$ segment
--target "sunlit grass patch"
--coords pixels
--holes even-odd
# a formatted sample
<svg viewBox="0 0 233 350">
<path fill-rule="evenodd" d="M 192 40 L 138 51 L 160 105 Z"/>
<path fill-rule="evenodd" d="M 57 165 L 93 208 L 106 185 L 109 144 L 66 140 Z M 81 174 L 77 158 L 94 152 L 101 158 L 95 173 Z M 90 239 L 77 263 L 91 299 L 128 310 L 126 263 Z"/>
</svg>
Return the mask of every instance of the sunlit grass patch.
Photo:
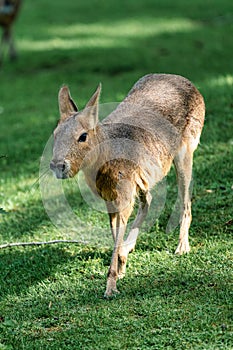
<svg viewBox="0 0 233 350">
<path fill-rule="evenodd" d="M 20 49 L 27 51 L 42 51 L 55 50 L 53 49 L 60 50 L 68 50 L 73 49 L 71 50 L 82 48 L 87 48 L 94 47 L 92 48 L 105 47 L 113 47 L 117 44 L 116 40 L 109 38 L 93 38 L 93 37 L 82 39 L 84 38 L 71 39 L 55 37 L 47 40 L 36 40 L 22 39 L 19 43 Z"/>
<path fill-rule="evenodd" d="M 232 74 L 228 74 L 223 76 L 222 75 L 208 79 L 207 79 L 206 83 L 210 88 L 214 88 L 223 87 L 227 89 L 228 88 L 232 88 L 233 86 L 233 76 Z"/>
<path fill-rule="evenodd" d="M 65 26 L 67 27 L 51 26 L 48 31 L 50 35 L 58 35 L 62 37 L 69 37 L 87 35 L 95 36 L 129 38 L 141 38 L 145 37 L 149 35 L 157 35 L 165 33 L 174 33 L 182 31 L 183 32 L 197 30 L 201 27 L 201 25 L 187 18 L 154 18 L 148 17 L 144 18 L 143 17 L 136 19 L 130 19 L 110 22 L 106 21 L 106 23 L 94 23 L 85 24 L 79 23 Z"/>
<path fill-rule="evenodd" d="M 151 36 L 156 36 L 167 33 L 172 33 L 187 32 L 200 29 L 200 25 L 195 22 L 188 19 L 180 18 L 175 19 L 159 18 L 155 19 L 151 18 L 143 18 L 143 19 L 134 20 L 130 19 L 122 21 L 115 21 L 112 23 L 101 24 L 97 23 L 68 25 L 65 27 L 51 26 L 45 31 L 50 34 L 50 39 L 41 40 L 26 38 L 19 39 L 19 45 L 21 49 L 26 51 L 61 50 L 84 48 L 112 48 L 117 46 L 122 47 L 129 45 L 132 39 L 142 39 Z"/>
</svg>

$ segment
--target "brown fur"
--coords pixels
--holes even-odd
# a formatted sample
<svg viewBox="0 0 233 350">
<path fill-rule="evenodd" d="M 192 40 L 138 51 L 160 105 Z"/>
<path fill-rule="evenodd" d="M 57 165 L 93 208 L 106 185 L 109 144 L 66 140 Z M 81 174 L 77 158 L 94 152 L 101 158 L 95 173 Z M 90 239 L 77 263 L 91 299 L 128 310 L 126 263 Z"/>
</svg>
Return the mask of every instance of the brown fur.
<svg viewBox="0 0 233 350">
<path fill-rule="evenodd" d="M 110 115 L 101 122 L 98 122 L 98 102 L 101 88 L 100 85 L 83 111 L 79 112 L 74 102 L 71 98 L 67 87 L 63 87 L 59 93 L 59 103 L 61 118 L 57 128 L 54 132 L 54 142 L 53 157 L 50 166 L 58 178 L 64 178 L 73 177 L 81 168 L 84 172 L 86 180 L 92 191 L 104 199 L 109 213 L 111 231 L 115 243 L 107 280 L 106 296 L 110 296 L 117 291 L 116 284 L 117 278 L 123 277 L 125 273 L 128 254 L 134 249 L 139 230 L 149 208 L 151 200 L 150 190 L 157 183 L 169 172 L 173 161 L 176 169 L 181 207 L 180 212 L 180 233 L 179 242 L 176 253 L 181 254 L 189 251 L 188 233 L 191 220 L 191 201 L 190 186 L 192 175 L 193 152 L 197 148 L 204 121 L 205 108 L 204 101 L 201 95 L 191 82 L 180 76 L 164 74 L 150 74 L 140 79 L 132 88 L 127 96 Z M 137 216 L 125 241 L 124 235 L 128 220 L 132 212 L 137 195 L 140 203 Z"/>
<path fill-rule="evenodd" d="M 0 0 L 0 25 L 3 29 L 0 51 L 0 62 L 1 64 L 2 57 L 2 53 L 4 45 L 8 45 L 9 49 L 9 56 L 11 60 L 15 59 L 17 55 L 13 40 L 12 29 L 13 24 L 16 18 L 21 4 L 21 0 Z"/>
</svg>

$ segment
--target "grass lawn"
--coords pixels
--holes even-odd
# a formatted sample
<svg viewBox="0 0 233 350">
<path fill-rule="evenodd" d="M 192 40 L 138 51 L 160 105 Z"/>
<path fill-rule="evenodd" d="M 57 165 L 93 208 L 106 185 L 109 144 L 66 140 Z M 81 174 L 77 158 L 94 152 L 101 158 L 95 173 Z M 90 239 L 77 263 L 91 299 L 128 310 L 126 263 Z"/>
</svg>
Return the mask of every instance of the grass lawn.
<svg viewBox="0 0 233 350">
<path fill-rule="evenodd" d="M 93 237 L 87 245 L 61 244 L 32 247 L 15 247 L 0 250 L 0 350 L 43 349 L 131 349 L 136 350 L 153 349 L 202 350 L 233 349 L 233 162 L 233 4 L 232 0 L 184 1 L 131 0 L 85 1 L 25 1 L 14 30 L 20 59 L 12 63 L 6 60 L 0 70 L 0 155 L 7 156 L 0 159 L 0 206 L 2 210 L 0 216 L 0 243 L 39 241 L 73 238 L 75 234 L 58 229 L 50 220 L 43 206 L 38 179 L 41 156 L 58 118 L 57 93 L 62 84 L 67 83 L 82 109 L 101 80 L 103 87 L 101 102 L 116 102 L 122 99 L 136 80 L 147 73 L 156 72 L 181 74 L 193 81 L 206 99 L 206 120 L 200 146 L 195 154 L 194 168 L 193 220 L 190 232 L 191 254 L 179 257 L 173 255 L 178 239 L 178 228 L 166 235 L 166 226 L 177 196 L 174 169 L 166 180 L 167 199 L 165 207 L 154 226 L 143 230 L 138 240 L 136 250 L 129 258 L 127 276 L 117 284 L 121 293 L 111 300 L 104 300 L 106 275 L 111 256 L 110 234 L 107 215 L 89 207 L 74 184 L 68 181 L 64 186 L 73 213 L 77 214 L 79 228 Z M 98 234 L 104 238 L 98 246 L 95 239 Z"/>
</svg>

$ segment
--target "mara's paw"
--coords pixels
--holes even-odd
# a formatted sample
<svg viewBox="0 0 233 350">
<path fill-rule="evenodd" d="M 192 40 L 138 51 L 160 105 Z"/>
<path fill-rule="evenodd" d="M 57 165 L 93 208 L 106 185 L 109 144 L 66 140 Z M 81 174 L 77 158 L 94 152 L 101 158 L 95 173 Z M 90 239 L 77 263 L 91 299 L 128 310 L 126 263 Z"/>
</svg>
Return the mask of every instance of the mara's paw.
<svg viewBox="0 0 233 350">
<path fill-rule="evenodd" d="M 106 298 L 110 298 L 115 296 L 120 292 L 117 289 L 116 284 L 116 280 L 111 278 L 110 277 L 107 281 L 107 285 L 106 290 L 104 296 Z"/>
<path fill-rule="evenodd" d="M 116 295 L 120 293 L 117 289 L 118 288 L 111 289 L 107 288 L 104 295 L 104 298 L 108 299 L 111 298 L 115 297 Z"/>
<path fill-rule="evenodd" d="M 184 242 L 180 241 L 177 248 L 175 252 L 175 254 L 181 255 L 187 253 L 191 252 L 190 251 L 190 247 L 189 242 L 185 241 Z"/>
</svg>

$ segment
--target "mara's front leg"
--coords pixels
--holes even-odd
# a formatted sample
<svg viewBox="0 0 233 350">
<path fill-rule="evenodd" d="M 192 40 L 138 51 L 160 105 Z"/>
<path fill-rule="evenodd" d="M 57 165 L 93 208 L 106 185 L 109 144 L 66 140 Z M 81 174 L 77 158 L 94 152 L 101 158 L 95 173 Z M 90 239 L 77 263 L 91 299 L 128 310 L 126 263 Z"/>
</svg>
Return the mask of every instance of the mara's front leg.
<svg viewBox="0 0 233 350">
<path fill-rule="evenodd" d="M 123 213 L 116 213 L 115 221 L 114 226 L 114 231 L 116 234 L 111 262 L 108 272 L 107 279 L 107 285 L 105 293 L 105 297 L 109 297 L 113 295 L 118 292 L 117 288 L 116 283 L 118 276 L 118 257 L 121 246 L 122 247 L 124 235 L 127 223 L 127 221 L 122 214 Z M 111 221 L 111 217 L 110 215 L 110 219 Z"/>
<path fill-rule="evenodd" d="M 115 208 L 114 213 L 109 211 L 110 223 L 111 228 L 114 241 L 114 248 L 110 265 L 107 278 L 107 286 L 105 296 L 108 297 L 118 292 L 117 290 L 116 283 L 119 276 L 119 269 L 121 265 L 120 256 L 121 258 L 120 252 L 122 251 L 124 236 L 126 229 L 128 220 L 133 210 L 134 202 L 135 201 L 136 187 L 134 183 L 126 179 L 127 180 L 122 180 L 118 183 L 117 188 L 118 192 L 116 201 L 112 203 L 107 205 L 108 210 L 114 208 Z"/>
</svg>

